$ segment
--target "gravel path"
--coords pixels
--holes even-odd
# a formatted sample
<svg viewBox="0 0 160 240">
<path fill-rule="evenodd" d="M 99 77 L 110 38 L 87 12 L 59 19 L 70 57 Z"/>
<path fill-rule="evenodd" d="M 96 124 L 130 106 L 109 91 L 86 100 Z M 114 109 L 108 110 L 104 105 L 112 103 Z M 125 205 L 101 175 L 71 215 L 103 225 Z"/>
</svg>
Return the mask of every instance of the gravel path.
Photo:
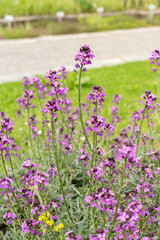
<svg viewBox="0 0 160 240">
<path fill-rule="evenodd" d="M 86 44 L 90 45 L 96 56 L 92 67 L 96 67 L 107 66 L 125 63 L 131 61 L 144 60 L 148 58 L 153 50 L 160 48 L 160 27 L 151 27 L 149 28 L 144 28 L 125 30 L 120 30 L 96 33 L 89 33 L 69 35 L 54 36 L 50 36 L 31 39 L 9 40 L 0 40 L 0 83 L 19 80 L 24 76 L 33 76 L 36 74 L 40 73 L 44 74 L 51 69 L 56 69 L 62 65 L 66 66 L 69 70 L 73 70 L 74 64 L 74 57 L 81 45 Z"/>
</svg>

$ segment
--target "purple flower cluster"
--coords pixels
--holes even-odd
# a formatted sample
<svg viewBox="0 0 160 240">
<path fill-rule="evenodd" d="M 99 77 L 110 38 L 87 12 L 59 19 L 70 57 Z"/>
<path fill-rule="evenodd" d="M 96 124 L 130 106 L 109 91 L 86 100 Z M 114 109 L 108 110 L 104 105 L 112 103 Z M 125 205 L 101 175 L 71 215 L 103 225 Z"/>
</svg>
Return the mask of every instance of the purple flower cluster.
<svg viewBox="0 0 160 240">
<path fill-rule="evenodd" d="M 152 53 L 152 55 L 149 59 L 151 64 L 155 64 L 156 65 L 155 69 L 154 67 L 153 70 L 155 73 L 157 71 L 157 66 L 160 66 L 160 50 L 154 50 Z"/>
<path fill-rule="evenodd" d="M 31 100 L 31 99 L 35 98 L 34 95 L 34 91 L 32 90 L 24 90 L 24 95 L 22 95 L 22 97 L 17 99 L 18 104 L 24 108 L 25 109 L 29 108 L 27 107 L 31 108 L 35 108 L 35 105 L 30 102 Z"/>
<path fill-rule="evenodd" d="M 7 117 L 3 118 L 0 120 L 1 122 L 0 121 L 1 128 L 0 133 L 5 133 L 10 134 L 12 132 L 13 128 L 13 127 L 15 124 L 11 122 L 10 118 L 5 118 Z"/>
<path fill-rule="evenodd" d="M 100 239 L 104 240 L 107 240 L 108 231 L 109 230 L 105 229 L 104 230 L 100 228 L 95 230 L 96 233 L 91 235 L 90 236 L 89 240 L 102 240 Z"/>
<path fill-rule="evenodd" d="M 34 139 L 38 136 L 39 136 L 36 125 L 38 122 L 38 121 L 35 116 L 35 115 L 29 117 L 29 122 L 30 128 L 32 132 L 32 139 Z"/>
<path fill-rule="evenodd" d="M 27 184 L 29 186 L 37 186 L 39 190 L 44 190 L 44 186 L 46 186 L 48 184 L 49 180 L 49 175 L 46 173 L 42 173 L 37 170 L 38 164 L 34 164 L 30 162 L 30 159 L 26 159 L 22 164 L 22 170 L 26 169 L 30 169 L 27 172 L 22 175 L 21 180 L 22 184 L 25 185 Z"/>
<path fill-rule="evenodd" d="M 92 208 L 94 207 L 101 210 L 103 212 L 108 212 L 106 213 L 111 215 L 114 211 L 115 204 L 118 202 L 115 200 L 115 196 L 110 187 L 105 187 L 107 188 L 98 188 L 96 192 L 94 194 L 92 191 L 91 195 L 88 196 L 84 199 L 86 207 L 87 206 L 91 206 Z"/>
<path fill-rule="evenodd" d="M 111 102 L 116 104 L 115 106 L 114 104 L 111 108 L 112 123 L 116 124 L 114 123 L 118 122 L 121 122 L 121 118 L 122 117 L 118 116 L 119 109 L 117 105 L 120 103 L 118 102 L 121 101 L 121 96 L 119 94 L 115 94 L 117 95 L 114 95 L 112 101 Z"/>
<path fill-rule="evenodd" d="M 105 100 L 106 93 L 104 92 L 105 90 L 103 87 L 99 86 L 93 86 L 91 91 L 87 96 L 87 100 L 89 100 L 92 104 L 97 105 L 103 105 L 103 104 Z"/>
<path fill-rule="evenodd" d="M 24 77 L 22 80 L 22 86 L 27 90 L 28 90 L 32 87 L 37 89 L 38 95 L 40 98 L 44 98 L 46 93 L 47 89 L 42 83 L 42 81 L 39 77 L 35 77 L 31 79 L 27 78 L 29 77 Z"/>
<path fill-rule="evenodd" d="M 11 213 L 12 212 L 7 212 L 3 215 L 3 219 L 7 220 L 8 225 L 9 224 L 12 224 L 13 220 L 16 220 L 17 219 L 16 215 Z"/>
<path fill-rule="evenodd" d="M 60 101 L 61 100 L 56 100 L 54 97 L 52 100 L 47 102 L 43 107 L 43 112 L 47 113 L 51 113 L 51 117 L 54 118 L 58 117 L 57 116 L 56 112 L 59 110 L 61 111 L 62 110 L 60 106 L 59 107 Z"/>
<path fill-rule="evenodd" d="M 75 66 L 77 70 L 78 69 L 82 68 L 82 71 L 86 71 L 87 70 L 85 66 L 93 63 L 90 61 L 95 57 L 92 50 L 91 50 L 89 46 L 85 45 L 81 47 L 78 53 L 75 57 L 75 61 L 79 63 L 75 63 L 77 64 Z"/>
<path fill-rule="evenodd" d="M 65 234 L 66 240 L 84 240 L 82 236 L 81 235 L 77 235 L 72 231 L 70 231 Z"/>
<path fill-rule="evenodd" d="M 24 221 L 21 227 L 22 227 L 22 231 L 28 234 L 32 234 L 36 236 L 39 236 L 43 234 L 43 232 L 39 229 L 38 228 L 40 224 L 40 221 L 36 221 L 33 219 L 28 219 Z"/>
</svg>

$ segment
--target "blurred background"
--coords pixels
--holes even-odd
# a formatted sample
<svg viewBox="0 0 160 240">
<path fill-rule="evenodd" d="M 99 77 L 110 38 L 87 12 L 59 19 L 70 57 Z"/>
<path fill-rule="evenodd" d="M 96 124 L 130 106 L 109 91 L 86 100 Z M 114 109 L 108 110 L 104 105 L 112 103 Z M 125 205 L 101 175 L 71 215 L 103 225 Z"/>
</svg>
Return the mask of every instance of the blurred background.
<svg viewBox="0 0 160 240">
<path fill-rule="evenodd" d="M 85 44 L 89 44 L 96 56 L 93 62 L 92 67 L 97 69 L 90 69 L 87 74 L 84 80 L 84 98 L 93 85 L 102 85 L 106 89 L 107 95 L 107 105 L 111 100 L 111 96 L 118 93 L 122 95 L 123 102 L 121 109 L 121 116 L 125 118 L 127 123 L 130 115 L 132 111 L 137 109 L 139 97 L 143 94 L 146 89 L 156 92 L 152 70 L 148 60 L 152 51 L 159 48 L 160 30 L 160 0 L 0 0 L 0 84 L 0 103 L 1 111 L 7 112 L 8 116 L 15 116 L 15 112 L 17 111 L 16 98 L 20 97 L 22 91 L 21 80 L 24 76 L 33 77 L 38 74 L 45 82 L 44 75 L 51 69 L 59 69 L 63 64 L 70 72 L 65 83 L 70 88 L 70 96 L 75 104 L 75 89 L 77 86 L 77 80 L 76 76 L 73 72 L 75 62 L 74 57 L 80 47 Z M 107 114 L 108 104 L 105 109 L 105 117 Z"/>
<path fill-rule="evenodd" d="M 160 0 L 37 0 L 39 1 L 31 0 L 0 0 L 0 39 L 33 37 L 45 35 L 87 32 L 104 31 L 118 29 L 123 29 L 139 27 L 156 26 L 160 24 Z"/>
</svg>

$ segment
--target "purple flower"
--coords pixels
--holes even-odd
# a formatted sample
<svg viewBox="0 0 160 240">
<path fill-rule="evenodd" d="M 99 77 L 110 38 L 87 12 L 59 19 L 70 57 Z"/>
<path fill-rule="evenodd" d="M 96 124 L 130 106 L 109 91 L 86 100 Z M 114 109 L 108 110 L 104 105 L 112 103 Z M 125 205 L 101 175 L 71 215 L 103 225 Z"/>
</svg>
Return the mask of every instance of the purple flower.
<svg viewBox="0 0 160 240">
<path fill-rule="evenodd" d="M 123 100 L 121 99 L 121 95 L 117 94 L 115 96 L 114 94 L 112 101 L 110 102 L 115 103 L 118 105 L 119 103 L 119 101 Z"/>
<path fill-rule="evenodd" d="M 91 159 L 91 154 L 89 154 L 87 153 L 85 148 L 81 148 L 80 150 L 78 162 L 82 162 L 84 166 L 88 166 L 88 161 L 92 160 Z"/>
<path fill-rule="evenodd" d="M 29 220 L 25 220 L 21 226 L 22 227 L 22 231 L 29 234 L 33 234 L 37 236 L 41 235 L 43 234 L 41 230 L 38 231 L 37 228 L 40 224 L 41 223 L 40 221 L 36 221 L 33 219 L 27 219 Z"/>
<path fill-rule="evenodd" d="M 54 165 L 55 164 L 51 164 L 51 167 L 47 170 L 47 174 L 48 173 L 50 177 L 55 176 L 59 175 L 58 174 L 57 169 Z"/>
<path fill-rule="evenodd" d="M 54 97 L 52 100 L 47 102 L 43 107 L 43 110 L 42 111 L 46 113 L 51 113 L 51 117 L 53 118 L 57 117 L 57 116 L 56 112 L 59 110 L 61 111 L 62 110 L 60 106 L 59 105 L 61 101 L 60 100 L 56 100 Z"/>
<path fill-rule="evenodd" d="M 12 212 L 7 211 L 9 212 L 7 212 L 3 215 L 3 219 L 5 219 L 6 220 L 8 224 L 12 224 L 13 220 L 16 220 L 17 218 L 17 216 L 16 215 L 11 213 Z"/>
<path fill-rule="evenodd" d="M 35 92 L 31 90 L 24 90 L 24 95 L 20 98 L 17 99 L 18 104 L 21 106 L 23 106 L 24 109 L 27 109 L 27 107 L 34 108 L 35 108 L 35 105 L 31 103 L 30 104 L 31 99 L 35 98 L 33 94 Z"/>
<path fill-rule="evenodd" d="M 154 50 L 152 53 L 152 55 L 149 59 L 151 64 L 154 64 L 159 65 L 160 63 L 160 50 Z M 155 67 L 153 70 L 155 73 L 157 71 Z"/>
<path fill-rule="evenodd" d="M 35 116 L 35 115 L 31 116 L 29 118 L 29 123 L 32 134 L 32 139 L 34 139 L 38 136 L 39 136 L 36 125 L 38 122 L 38 121 Z"/>
<path fill-rule="evenodd" d="M 70 231 L 66 233 L 65 232 L 66 240 L 84 240 L 81 235 L 77 235 L 72 231 Z"/>
<path fill-rule="evenodd" d="M 75 61 L 77 62 L 79 62 L 75 65 L 76 69 L 80 69 L 82 66 L 82 71 L 86 71 L 86 70 L 85 66 L 93 63 L 92 62 L 91 60 L 95 57 L 92 50 L 91 50 L 89 46 L 85 45 L 81 47 L 78 53 L 75 57 Z"/>
<path fill-rule="evenodd" d="M 104 92 L 105 90 L 103 87 L 99 86 L 93 86 L 91 92 L 88 94 L 87 99 L 88 100 L 92 103 L 96 105 L 102 105 L 105 100 L 106 93 Z"/>
<path fill-rule="evenodd" d="M 100 181 L 101 181 L 102 173 L 102 169 L 99 167 L 95 167 L 91 169 L 88 171 L 88 176 L 92 175 L 93 180 L 97 180 L 96 179 Z"/>
</svg>

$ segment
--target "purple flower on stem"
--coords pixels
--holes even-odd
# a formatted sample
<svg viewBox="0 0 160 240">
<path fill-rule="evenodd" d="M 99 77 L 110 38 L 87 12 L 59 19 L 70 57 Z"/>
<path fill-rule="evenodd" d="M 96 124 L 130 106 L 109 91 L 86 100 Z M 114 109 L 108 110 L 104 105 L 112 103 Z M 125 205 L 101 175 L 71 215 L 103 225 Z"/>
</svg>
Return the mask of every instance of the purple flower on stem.
<svg viewBox="0 0 160 240">
<path fill-rule="evenodd" d="M 102 105 L 105 100 L 106 93 L 104 92 L 105 90 L 103 87 L 99 86 L 93 86 L 91 92 L 88 94 L 87 99 L 88 100 L 92 103 L 96 105 Z"/>
<path fill-rule="evenodd" d="M 77 235 L 72 231 L 70 231 L 65 234 L 66 240 L 84 240 L 81 235 Z"/>
<path fill-rule="evenodd" d="M 8 132 L 6 133 L 11 133 L 13 129 L 13 125 L 16 125 L 12 122 L 11 122 L 10 118 L 5 118 L 7 117 L 3 118 L 4 119 L 0 120 L 1 130 L 0 128 L 0 133 L 6 132 L 4 133 Z"/>
<path fill-rule="evenodd" d="M 39 136 L 36 125 L 38 122 L 38 121 L 35 116 L 35 115 L 31 116 L 29 118 L 29 123 L 32 134 L 32 139 L 34 139 L 38 136 Z"/>
<path fill-rule="evenodd" d="M 24 109 L 27 109 L 27 107 L 34 108 L 35 108 L 35 105 L 31 103 L 30 102 L 31 99 L 35 98 L 33 94 L 35 92 L 31 90 L 24 90 L 24 95 L 20 98 L 17 99 L 18 104 L 21 106 L 23 106 Z"/>
<path fill-rule="evenodd" d="M 85 66 L 93 63 L 92 62 L 91 60 L 95 57 L 92 50 L 91 50 L 89 46 L 85 45 L 81 47 L 78 53 L 75 57 L 75 61 L 79 62 L 75 65 L 76 69 L 80 69 L 82 66 L 82 71 L 86 71 L 87 70 Z"/>
<path fill-rule="evenodd" d="M 154 50 L 152 53 L 152 55 L 149 59 L 151 64 L 155 64 L 159 66 L 160 64 L 160 50 Z M 155 72 L 158 70 L 155 68 L 153 68 L 153 71 Z"/>
<path fill-rule="evenodd" d="M 47 102 L 43 107 L 43 110 L 42 111 L 46 113 L 51 113 L 51 117 L 53 118 L 57 117 L 57 116 L 56 112 L 59 110 L 61 111 L 62 110 L 60 106 L 59 105 L 61 101 L 60 100 L 56 100 L 54 97 L 52 100 Z"/>
<path fill-rule="evenodd" d="M 16 215 L 11 213 L 12 212 L 7 211 L 9 212 L 7 212 L 3 215 L 3 219 L 5 219 L 6 220 L 8 224 L 12 224 L 13 220 L 16 220 L 17 219 Z"/>
<path fill-rule="evenodd" d="M 38 231 L 37 228 L 37 226 L 38 228 L 41 222 L 40 221 L 36 221 L 33 219 L 27 219 L 29 220 L 25 220 L 22 225 L 21 228 L 22 226 L 22 231 L 29 234 L 33 234 L 37 236 L 38 236 L 43 234 L 41 230 Z"/>
<path fill-rule="evenodd" d="M 80 150 L 78 162 L 82 162 L 84 166 L 88 166 L 88 161 L 92 160 L 91 159 L 91 153 L 90 155 L 87 153 L 85 148 L 81 148 Z"/>
<path fill-rule="evenodd" d="M 112 101 L 110 102 L 115 103 L 118 105 L 120 103 L 118 102 L 122 100 L 121 95 L 117 94 L 115 96 L 114 94 Z"/>
</svg>

